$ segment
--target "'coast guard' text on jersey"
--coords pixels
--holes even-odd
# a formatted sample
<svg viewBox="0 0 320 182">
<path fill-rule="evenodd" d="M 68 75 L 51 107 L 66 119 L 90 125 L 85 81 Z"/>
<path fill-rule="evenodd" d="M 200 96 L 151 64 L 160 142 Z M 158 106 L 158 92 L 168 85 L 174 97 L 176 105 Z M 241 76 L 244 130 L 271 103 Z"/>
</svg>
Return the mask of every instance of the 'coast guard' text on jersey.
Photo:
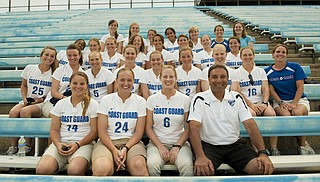
<svg viewBox="0 0 320 182">
<path fill-rule="evenodd" d="M 124 60 L 124 57 L 120 54 L 117 52 L 111 57 L 108 55 L 107 51 L 102 53 L 101 52 L 102 60 L 102 66 L 113 72 L 116 68 L 119 63 L 120 65 L 120 60 Z"/>
<path fill-rule="evenodd" d="M 195 95 L 197 86 L 199 82 L 199 79 L 202 73 L 202 71 L 198 68 L 192 65 L 191 64 L 191 69 L 188 73 L 184 70 L 183 70 L 182 66 L 178 66 L 176 69 L 177 75 L 177 80 L 178 90 L 182 93 L 188 96 L 189 96 L 190 99 Z"/>
<path fill-rule="evenodd" d="M 83 107 L 83 103 L 81 102 L 76 105 L 76 107 L 74 107 L 70 100 L 71 100 L 71 97 L 67 97 L 59 101 L 51 111 L 51 114 L 60 117 L 61 126 L 60 131 L 60 135 L 61 141 L 65 142 L 68 141 L 79 141 L 83 139 L 86 135 L 88 135 L 91 130 L 90 118 L 95 118 L 98 116 L 97 111 L 96 111 L 99 105 L 98 102 L 93 99 L 90 99 L 90 102 L 86 112 L 85 116 L 82 116 Z"/>
<path fill-rule="evenodd" d="M 207 51 L 203 50 L 195 54 L 194 59 L 194 64 L 199 64 L 201 65 L 201 69 L 203 70 L 208 67 L 210 67 L 213 63 L 214 65 L 214 60 L 212 56 L 212 49 L 209 54 Z"/>
<path fill-rule="evenodd" d="M 166 96 L 160 91 L 159 92 L 149 97 L 147 101 L 147 109 L 153 112 L 153 129 L 156 135 L 161 142 L 162 143 L 171 144 L 175 144 L 179 139 L 184 130 L 184 114 L 189 111 L 190 101 L 187 96 L 177 91 L 176 91 L 174 95 L 170 97 L 170 100 L 167 100 Z"/>
<path fill-rule="evenodd" d="M 52 70 L 50 69 L 47 71 L 43 73 L 42 74 L 40 68 L 39 70 L 39 65 L 27 65 L 23 71 L 21 75 L 21 77 L 27 81 L 27 97 L 35 98 L 39 98 L 43 97 L 47 95 L 51 88 L 52 82 Z"/>
<path fill-rule="evenodd" d="M 136 124 L 138 118 L 146 116 L 146 103 L 145 99 L 140 96 L 133 94 L 127 99 L 123 102 L 121 98 L 119 97 L 117 92 L 115 93 L 109 94 L 103 97 L 101 101 L 99 106 L 98 113 L 102 114 L 107 115 L 108 119 L 108 125 L 107 132 L 111 139 L 112 140 L 124 138 L 131 138 L 135 130 Z"/>
<path fill-rule="evenodd" d="M 240 52 L 236 55 L 238 56 L 236 56 L 230 52 L 227 53 L 226 61 L 226 65 L 230 67 L 235 69 L 240 67 L 242 64 L 242 60 L 240 58 Z"/>
<path fill-rule="evenodd" d="M 272 65 L 266 68 L 265 71 L 266 71 L 269 84 L 273 85 L 275 91 L 282 100 L 293 100 L 295 96 L 297 90 L 296 81 L 301 80 L 303 80 L 307 78 L 302 68 L 299 64 L 291 62 L 287 62 L 287 64 L 285 68 L 281 70 L 277 71 L 272 68 Z M 302 98 L 306 97 L 306 93 L 303 93 L 301 97 Z"/>
<path fill-rule="evenodd" d="M 247 97 L 252 103 L 256 103 L 261 102 L 263 98 L 262 87 L 262 81 L 268 80 L 265 72 L 264 69 L 254 66 L 252 71 L 251 72 L 251 73 L 254 83 L 255 84 L 251 85 L 249 77 L 248 76 L 249 74 L 242 66 L 237 69 L 240 79 L 240 85 L 241 93 Z"/>
<path fill-rule="evenodd" d="M 198 93 L 192 98 L 189 114 L 188 121 L 193 120 L 201 123 L 200 134 L 201 140 L 214 145 L 228 145 L 234 143 L 239 139 L 240 131 L 240 123 L 251 118 L 252 118 L 251 114 L 244 100 L 238 92 L 231 91 L 225 90 L 225 94 L 222 101 L 218 100 L 212 93 L 211 89 L 207 90 L 207 91 Z"/>
</svg>

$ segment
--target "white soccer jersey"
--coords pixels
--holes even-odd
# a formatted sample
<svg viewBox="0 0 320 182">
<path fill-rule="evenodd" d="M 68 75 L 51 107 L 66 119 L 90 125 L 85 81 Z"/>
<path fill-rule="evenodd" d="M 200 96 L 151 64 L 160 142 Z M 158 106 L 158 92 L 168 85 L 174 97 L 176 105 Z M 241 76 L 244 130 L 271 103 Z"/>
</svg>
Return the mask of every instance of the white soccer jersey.
<svg viewBox="0 0 320 182">
<path fill-rule="evenodd" d="M 238 92 L 230 91 L 225 90 L 225 94 L 222 101 L 218 100 L 212 93 L 211 89 L 204 92 L 197 93 L 192 100 L 190 106 L 190 110 L 188 120 L 193 120 L 201 123 L 200 132 L 200 137 L 202 141 L 209 143 L 213 145 L 229 145 L 235 142 L 239 139 L 240 133 L 240 123 L 249 119 L 252 118 L 251 114 L 244 100 Z"/>
<path fill-rule="evenodd" d="M 57 59 L 59 62 L 59 66 L 65 65 L 69 63 L 67 56 L 66 50 L 62 50 L 58 52 L 57 55 Z"/>
<path fill-rule="evenodd" d="M 237 71 L 227 66 L 226 67 L 228 71 L 229 77 L 228 81 L 228 85 L 226 89 L 229 90 L 230 88 L 231 83 L 234 82 L 239 82 L 239 76 Z M 200 80 L 208 81 L 208 72 L 210 67 L 207 68 L 202 71 L 202 76 L 201 74 Z"/>
<path fill-rule="evenodd" d="M 164 49 L 162 49 L 161 53 L 163 57 L 165 65 L 166 63 L 167 62 L 173 61 L 173 57 L 172 53 L 169 52 Z M 149 61 L 150 59 L 150 54 L 153 52 L 148 52 L 147 55 L 146 61 Z"/>
<path fill-rule="evenodd" d="M 162 82 L 160 80 L 160 76 L 158 77 L 155 75 L 152 69 L 147 69 L 149 70 L 145 70 L 143 75 L 140 80 L 141 83 L 147 84 L 149 92 L 149 95 L 152 95 L 156 93 L 160 90 L 162 89 Z"/>
<path fill-rule="evenodd" d="M 102 54 L 101 52 L 102 60 L 102 66 L 113 72 L 116 68 L 117 66 L 120 62 L 120 60 L 125 60 L 123 56 L 117 52 L 110 58 L 107 52 L 103 52 Z"/>
<path fill-rule="evenodd" d="M 133 94 L 127 99 L 123 103 L 123 100 L 119 97 L 117 92 L 104 96 L 101 101 L 98 109 L 98 113 L 103 114 L 108 116 L 108 121 L 108 125 L 107 132 L 111 139 L 114 140 L 124 138 L 131 138 L 135 131 L 136 123 L 138 118 L 146 116 L 146 103 L 145 99 L 140 96 Z"/>
<path fill-rule="evenodd" d="M 226 65 L 230 67 L 235 69 L 238 68 L 242 65 L 242 60 L 240 58 L 240 52 L 236 55 L 238 56 L 233 55 L 230 51 L 229 53 L 227 53 L 226 61 Z"/>
<path fill-rule="evenodd" d="M 99 106 L 98 102 L 93 99 L 90 99 L 90 102 L 86 112 L 85 116 L 82 116 L 83 106 L 83 102 L 79 103 L 74 107 L 70 100 L 71 100 L 71 97 L 67 97 L 59 101 L 51 111 L 51 114 L 60 117 L 61 128 L 60 129 L 60 139 L 62 142 L 71 141 L 79 141 L 83 139 L 86 135 L 88 135 L 91 130 L 91 125 L 90 120 L 91 118 L 95 118 L 98 116 L 97 111 L 97 109 Z"/>
<path fill-rule="evenodd" d="M 89 58 L 89 54 L 92 52 L 89 50 L 84 50 L 82 54 L 83 62 L 82 66 L 83 70 L 88 70 L 91 66 L 89 60 L 90 62 Z"/>
<path fill-rule="evenodd" d="M 114 37 L 109 34 L 105 34 L 107 35 L 103 35 L 100 40 L 101 43 L 105 43 L 107 38 L 112 37 Z M 116 41 L 117 43 L 125 41 L 124 40 L 124 36 L 122 34 L 118 34 L 117 40 Z M 106 50 L 101 50 L 104 51 Z"/>
<path fill-rule="evenodd" d="M 192 47 L 193 52 L 197 53 L 203 50 L 203 47 L 201 43 L 201 39 L 199 38 L 198 37 L 198 41 L 196 45 L 193 44 L 193 49 Z"/>
<path fill-rule="evenodd" d="M 147 59 L 145 54 L 143 52 L 139 52 L 136 58 L 135 63 L 136 65 L 142 67 L 143 64 L 144 66 L 146 59 Z"/>
<path fill-rule="evenodd" d="M 70 89 L 69 86 L 70 82 L 70 78 L 73 73 L 73 71 L 69 64 L 61 66 L 59 66 L 54 72 L 52 76 L 52 78 L 53 78 L 59 81 L 59 87 L 58 92 L 62 94 L 66 91 Z M 47 94 L 46 100 L 50 100 L 52 98 L 51 91 Z M 84 71 L 80 66 L 78 71 L 80 71 L 84 72 Z"/>
<path fill-rule="evenodd" d="M 21 75 L 22 78 L 26 80 L 27 80 L 27 97 L 36 98 L 40 98 L 46 96 L 51 89 L 52 81 L 52 70 L 50 69 L 47 71 L 43 73 L 42 74 L 40 68 L 39 70 L 39 65 L 27 65 L 23 71 Z"/>
<path fill-rule="evenodd" d="M 255 65 L 251 73 L 254 83 L 253 81 L 253 85 L 251 85 L 249 77 L 249 74 L 242 66 L 237 69 L 237 70 L 240 77 L 240 85 L 241 93 L 247 97 L 252 103 L 256 103 L 261 102 L 263 98 L 262 87 L 262 81 L 267 80 L 268 80 L 267 77 L 266 73 L 263 69 L 256 66 Z"/>
<path fill-rule="evenodd" d="M 214 64 L 214 60 L 212 56 L 212 49 L 208 55 L 207 51 L 203 50 L 195 54 L 194 59 L 194 64 L 199 64 L 201 65 L 201 69 L 203 70 L 208 67 L 209 67 Z"/>
<path fill-rule="evenodd" d="M 96 77 L 92 74 L 92 70 L 90 69 L 86 71 L 86 73 L 89 79 L 89 84 L 90 96 L 94 99 L 99 102 L 101 101 L 102 97 L 108 94 L 107 86 L 113 83 L 114 81 L 114 76 L 112 72 L 107 69 L 102 67 Z"/>
<path fill-rule="evenodd" d="M 200 80 L 200 77 L 202 73 L 202 71 L 198 68 L 192 65 L 192 67 L 190 71 L 188 73 L 184 70 L 183 70 L 182 66 L 180 66 L 176 68 L 177 76 L 178 77 L 177 80 L 178 90 L 182 93 L 188 96 L 189 96 L 190 100 L 196 93 L 196 89 L 198 84 Z"/>
<path fill-rule="evenodd" d="M 140 84 L 140 80 L 143 76 L 144 73 L 144 69 L 138 66 L 135 66 L 132 70 L 134 73 L 134 84 L 131 92 L 137 94 L 139 94 Z M 119 70 L 125 67 L 125 65 L 124 65 L 119 68 L 117 68 L 114 72 L 114 78 L 116 78 L 116 76 Z"/>
<path fill-rule="evenodd" d="M 173 43 L 170 41 L 168 40 L 164 42 L 164 45 L 165 49 L 171 53 L 172 53 L 176 50 L 179 50 L 179 46 L 177 42 L 177 40 Z"/>
<path fill-rule="evenodd" d="M 177 142 L 184 130 L 184 114 L 189 111 L 190 103 L 190 99 L 185 95 L 177 91 L 173 96 L 171 96 L 169 100 L 160 92 L 157 93 L 149 97 L 147 101 L 147 109 L 153 111 L 153 129 L 156 135 L 161 142 L 162 143 L 170 144 L 174 144 Z"/>
</svg>

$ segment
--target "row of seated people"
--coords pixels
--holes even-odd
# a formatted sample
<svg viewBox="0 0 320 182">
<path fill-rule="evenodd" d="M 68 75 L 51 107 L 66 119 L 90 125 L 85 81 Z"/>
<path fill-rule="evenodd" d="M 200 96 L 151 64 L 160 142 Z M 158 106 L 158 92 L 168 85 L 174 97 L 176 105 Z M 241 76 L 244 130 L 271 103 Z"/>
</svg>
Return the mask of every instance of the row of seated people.
<svg viewBox="0 0 320 182">
<path fill-rule="evenodd" d="M 139 105 L 143 105 L 154 115 L 150 119 L 147 114 L 147 124 L 153 132 L 146 130 L 148 136 L 159 151 L 161 165 L 169 161 L 177 165 L 175 161 L 181 147 L 187 145 L 186 141 L 189 137 L 188 127 L 184 128 L 182 124 L 178 130 L 175 124 L 175 116 L 181 116 L 183 123 L 187 121 L 189 108 L 194 107 L 198 98 L 196 94 L 212 93 L 213 89 L 223 87 L 229 93 L 238 94 L 236 100 L 241 100 L 250 117 L 260 115 L 307 115 L 309 111 L 309 103 L 303 91 L 303 81 L 306 77 L 300 65 L 293 63 L 286 62 L 288 51 L 285 45 L 279 45 L 274 48 L 273 55 L 275 63 L 264 70 L 254 65 L 254 52 L 252 48 L 246 47 L 240 50 L 240 56 L 243 61 L 242 66 L 236 70 L 223 66 L 227 70 L 225 75 L 211 75 L 212 66 L 201 71 L 192 64 L 193 52 L 189 47 L 179 49 L 179 60 L 182 64 L 176 68 L 170 65 L 164 66 L 164 58 L 160 51 L 153 51 L 150 55 L 150 61 L 151 69 L 145 70 L 135 64 L 138 51 L 135 46 L 129 45 L 124 48 L 124 65 L 112 72 L 102 67 L 102 60 L 101 53 L 96 51 L 89 54 L 91 68 L 85 71 L 81 67 L 81 49 L 74 44 L 70 44 L 67 49 L 68 64 L 57 67 L 56 50 L 52 47 L 45 47 L 40 55 L 41 63 L 37 65 L 28 65 L 23 72 L 21 90 L 23 101 L 15 106 L 9 113 L 9 117 L 52 117 L 52 124 L 50 133 L 53 144 L 47 150 L 39 164 L 39 174 L 53 173 L 63 164 L 70 163 L 73 158 L 71 154 L 76 154 L 77 149 L 84 145 L 88 147 L 88 153 L 78 152 L 86 157 L 76 160 L 75 166 L 82 164 L 86 166 L 90 160 L 92 145 L 87 146 L 96 136 L 96 124 L 86 126 L 84 130 L 79 130 L 82 124 L 91 122 L 91 116 L 83 116 L 90 110 L 98 121 L 101 114 L 102 127 L 99 127 L 100 147 L 98 142 L 97 147 L 105 152 L 107 147 L 111 152 L 106 156 L 98 151 L 97 155 L 92 155 L 92 162 L 103 160 L 99 157 L 107 160 L 113 157 L 118 170 L 126 167 L 130 171 L 142 172 L 143 170 L 136 171 L 136 166 L 131 168 L 129 162 L 125 163 L 126 158 L 123 154 L 133 147 L 141 138 L 144 131 L 144 121 L 138 133 L 134 128 L 139 125 L 134 122 L 129 122 L 130 118 L 139 121 L 139 113 L 147 110 L 143 109 L 132 113 L 131 108 L 140 109 Z M 213 49 L 214 65 L 225 65 L 227 54 L 225 46 L 216 44 Z M 298 152 L 303 155 L 314 154 L 313 150 L 307 142 L 306 137 L 302 136 L 298 139 L 299 145 Z M 272 155 L 280 155 L 277 146 L 277 137 L 272 137 L 270 141 L 270 150 Z M 259 152 L 265 152 L 265 147 L 258 138 L 254 137 L 252 139 L 254 145 Z M 86 81 L 72 81 L 72 75 L 79 72 L 85 73 Z M 252 167 L 246 168 L 247 163 L 241 163 L 241 167 L 233 166 L 239 170 L 249 173 L 255 173 Z M 12 139 L 8 154 L 13 154 L 17 152 L 17 139 Z M 201 140 L 211 143 L 221 145 L 225 144 L 223 136 L 220 142 L 213 142 L 205 136 L 201 134 Z M 210 159 L 210 169 L 214 171 L 211 164 L 216 168 L 223 162 L 219 159 Z M 93 172 L 109 168 L 100 163 L 92 166 Z M 160 173 L 159 166 L 152 164 L 158 168 L 148 169 L 147 174 L 156 175 Z M 145 99 L 138 97 L 140 104 L 127 100 L 132 95 L 141 95 Z M 202 109 L 208 114 L 218 111 L 217 115 L 224 113 L 221 109 L 214 107 L 212 111 Z M 134 161 L 143 161 L 145 157 L 144 153 L 139 153 L 139 159 L 133 154 Z M 126 78 L 119 77 L 126 67 L 130 73 Z M 265 173 L 270 173 L 272 166 L 265 157 L 267 167 Z M 211 107 L 214 98 L 219 97 L 215 95 L 204 104 Z M 268 101 L 270 93 L 274 101 L 274 111 Z M 222 97 L 230 106 L 234 106 L 234 100 Z M 121 98 L 121 91 L 130 92 L 129 97 Z M 78 95 L 80 99 L 75 104 L 72 100 L 73 95 Z M 162 115 L 161 122 L 155 122 L 156 114 Z M 170 88 L 173 94 L 165 95 L 166 88 Z M 235 129 L 230 126 L 223 125 L 221 129 Z M 202 166 L 195 173 L 203 175 Z M 164 74 L 165 68 L 171 69 L 170 74 Z M 161 137 L 173 139 L 168 141 L 161 141 Z M 92 107 L 88 107 L 88 102 L 96 102 Z M 183 131 L 174 137 L 175 130 Z M 226 113 L 229 117 L 234 116 L 231 111 Z M 148 101 L 153 99 L 153 104 L 148 106 Z M 159 124 L 165 129 L 155 129 Z M 156 102 L 163 102 L 163 108 Z M 180 97 L 170 97 L 179 93 Z M 33 145 L 29 141 L 28 150 Z M 232 137 L 239 136 L 237 131 Z M 112 144 L 109 141 L 120 140 Z M 49 169 L 44 166 L 56 166 Z M 106 175 L 113 174 L 113 166 L 112 173 L 102 173 Z M 78 174 L 78 170 L 69 174 Z M 184 104 L 176 107 L 175 103 Z M 202 119 L 196 119 L 200 124 Z M 142 147 L 136 151 L 141 152 Z M 117 102 L 122 106 L 117 106 Z M 87 134 L 84 138 L 83 133 Z M 138 163 L 134 162 L 133 166 Z"/>
</svg>

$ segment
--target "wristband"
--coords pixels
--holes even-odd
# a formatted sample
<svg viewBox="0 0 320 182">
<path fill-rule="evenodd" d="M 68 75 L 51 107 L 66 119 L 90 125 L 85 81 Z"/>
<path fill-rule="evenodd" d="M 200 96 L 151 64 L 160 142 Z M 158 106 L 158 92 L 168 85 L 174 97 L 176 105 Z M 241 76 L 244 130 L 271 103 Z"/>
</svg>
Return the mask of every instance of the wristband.
<svg viewBox="0 0 320 182">
<path fill-rule="evenodd" d="M 182 146 L 177 144 L 175 144 L 171 146 L 173 147 L 171 148 L 176 147 L 180 149 L 178 150 L 180 150 Z"/>
<path fill-rule="evenodd" d="M 267 107 L 269 105 L 268 102 L 262 102 L 263 105 L 264 103 Z"/>
<path fill-rule="evenodd" d="M 124 145 L 125 146 L 122 146 L 120 150 L 123 150 L 121 149 L 126 148 L 127 152 L 130 150 L 128 146 Z"/>
<path fill-rule="evenodd" d="M 78 142 L 74 142 L 77 144 L 79 150 L 80 147 L 80 144 Z"/>
<path fill-rule="evenodd" d="M 264 154 L 268 156 L 270 155 L 268 150 L 264 149 L 265 150 L 259 150 L 258 152 L 259 156 L 260 154 Z"/>
</svg>

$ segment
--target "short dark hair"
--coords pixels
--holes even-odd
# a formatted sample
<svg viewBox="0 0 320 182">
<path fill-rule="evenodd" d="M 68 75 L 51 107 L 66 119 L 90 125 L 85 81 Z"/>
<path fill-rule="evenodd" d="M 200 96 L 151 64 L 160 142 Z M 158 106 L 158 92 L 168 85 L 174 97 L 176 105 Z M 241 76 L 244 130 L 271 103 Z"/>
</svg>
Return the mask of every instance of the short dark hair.
<svg viewBox="0 0 320 182">
<path fill-rule="evenodd" d="M 228 79 L 229 78 L 229 74 L 226 66 L 224 65 L 216 64 L 214 64 L 209 68 L 208 73 L 208 79 L 210 76 L 210 74 L 212 70 L 219 69 L 224 69 L 226 71 L 227 75 Z"/>
</svg>

